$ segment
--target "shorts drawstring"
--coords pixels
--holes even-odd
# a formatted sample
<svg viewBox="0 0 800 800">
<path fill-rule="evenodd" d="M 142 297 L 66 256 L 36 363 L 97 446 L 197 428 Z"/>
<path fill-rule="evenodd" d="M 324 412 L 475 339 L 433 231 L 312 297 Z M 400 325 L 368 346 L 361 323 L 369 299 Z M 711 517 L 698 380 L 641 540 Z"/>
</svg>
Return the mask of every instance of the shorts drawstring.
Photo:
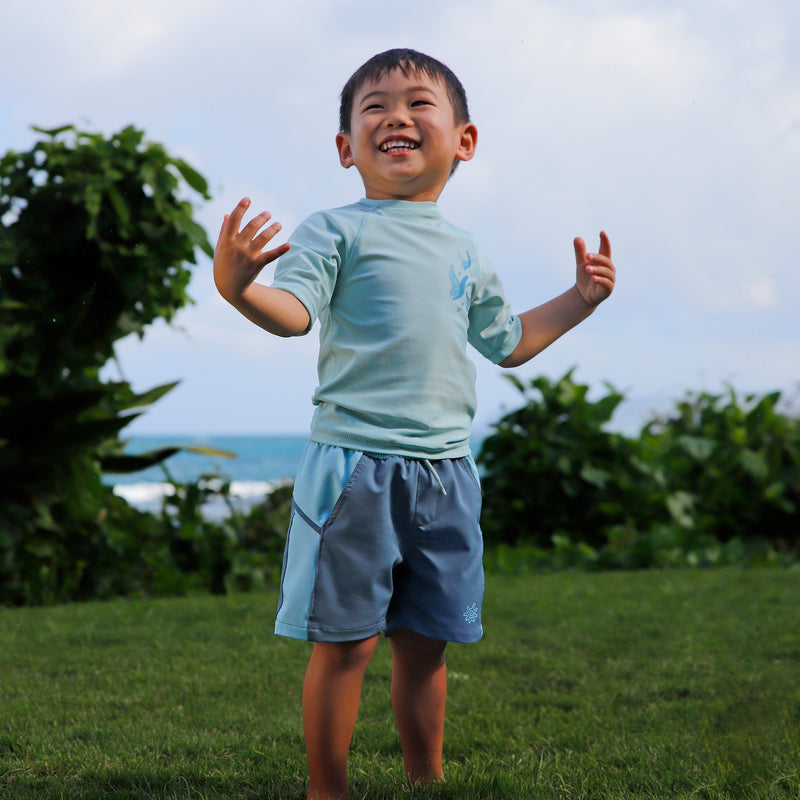
<svg viewBox="0 0 800 800">
<path fill-rule="evenodd" d="M 426 459 L 422 459 L 423 462 L 427 467 L 431 473 L 433 475 L 443 494 L 444 495 L 448 495 L 439 475 L 430 460 Z"/>
</svg>

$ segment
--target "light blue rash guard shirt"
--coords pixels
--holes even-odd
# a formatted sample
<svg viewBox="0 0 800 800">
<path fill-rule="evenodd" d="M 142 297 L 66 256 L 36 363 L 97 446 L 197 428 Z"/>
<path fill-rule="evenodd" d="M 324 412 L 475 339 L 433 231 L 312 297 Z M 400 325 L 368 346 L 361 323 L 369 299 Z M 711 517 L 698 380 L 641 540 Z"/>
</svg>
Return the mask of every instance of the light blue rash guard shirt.
<svg viewBox="0 0 800 800">
<path fill-rule="evenodd" d="M 375 453 L 418 458 L 456 458 L 470 454 L 469 442 L 476 405 L 475 368 L 466 351 L 467 342 L 496 364 L 510 355 L 522 335 L 520 321 L 510 310 L 501 284 L 469 234 L 445 222 L 434 202 L 363 200 L 345 207 L 313 214 L 290 236 L 291 250 L 280 258 L 272 286 L 289 292 L 302 302 L 313 321 L 320 320 L 319 384 L 312 399 L 316 407 L 311 426 L 311 439 L 319 443 Z"/>
</svg>

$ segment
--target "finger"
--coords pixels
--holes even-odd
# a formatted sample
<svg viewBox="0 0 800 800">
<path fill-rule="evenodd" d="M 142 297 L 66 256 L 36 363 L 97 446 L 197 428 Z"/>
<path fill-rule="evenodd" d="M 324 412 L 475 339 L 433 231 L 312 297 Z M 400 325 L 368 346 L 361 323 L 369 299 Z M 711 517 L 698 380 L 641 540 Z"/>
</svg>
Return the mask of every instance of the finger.
<svg viewBox="0 0 800 800">
<path fill-rule="evenodd" d="M 590 272 L 590 276 L 593 283 L 605 286 L 611 291 L 615 285 L 615 271 L 613 267 L 607 268 L 597 267 L 593 267 Z"/>
<path fill-rule="evenodd" d="M 585 271 L 590 275 L 604 275 L 613 278 L 616 273 L 616 269 L 612 263 L 604 256 L 589 256 Z"/>
<path fill-rule="evenodd" d="M 265 253 L 267 260 L 265 263 L 269 263 L 275 260 L 290 250 L 290 243 L 285 243 Z"/>
<path fill-rule="evenodd" d="M 610 278 L 613 278 L 615 274 L 615 269 L 613 265 L 600 263 L 596 261 L 592 261 L 586 268 L 587 273 L 593 276 L 602 276 Z"/>
<path fill-rule="evenodd" d="M 601 286 L 605 288 L 605 297 L 609 296 L 613 292 L 615 285 L 614 281 L 610 279 L 593 278 L 593 284 Z"/>
<path fill-rule="evenodd" d="M 243 229 L 241 232 L 243 236 L 253 241 L 257 235 L 259 230 L 271 219 L 271 213 L 264 211 L 255 216 Z"/>
<path fill-rule="evenodd" d="M 608 236 L 605 231 L 600 231 L 600 247 L 599 254 L 611 259 L 611 252 L 610 241 Z"/>
<path fill-rule="evenodd" d="M 254 262 L 256 267 L 259 272 L 267 265 L 289 251 L 290 247 L 289 243 L 285 243 L 275 248 L 266 252 L 262 252 Z"/>
<path fill-rule="evenodd" d="M 586 262 L 586 246 L 584 240 L 577 236 L 574 240 L 574 246 L 576 261 L 580 266 Z"/>
<path fill-rule="evenodd" d="M 600 284 L 608 287 L 613 288 L 615 284 L 615 278 L 613 274 L 591 274 L 591 281 L 596 284 Z"/>
<path fill-rule="evenodd" d="M 230 216 L 230 220 L 231 226 L 235 232 L 238 232 L 243 216 L 250 204 L 250 198 L 243 198 L 234 208 Z"/>
<path fill-rule="evenodd" d="M 282 228 L 281 224 L 279 222 L 275 222 L 255 237 L 252 241 L 253 245 L 262 250 L 266 245 Z"/>
<path fill-rule="evenodd" d="M 226 231 L 226 227 L 230 216 L 226 214 L 223 219 L 223 221 L 219 232 L 218 237 L 217 243 L 219 244 L 223 237 Z"/>
</svg>

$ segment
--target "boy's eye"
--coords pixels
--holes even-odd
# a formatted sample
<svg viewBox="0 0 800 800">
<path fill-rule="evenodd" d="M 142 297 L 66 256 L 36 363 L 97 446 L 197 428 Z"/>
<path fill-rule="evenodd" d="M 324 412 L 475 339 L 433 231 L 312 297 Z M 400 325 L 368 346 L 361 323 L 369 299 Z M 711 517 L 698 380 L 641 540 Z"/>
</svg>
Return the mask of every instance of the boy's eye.
<svg viewBox="0 0 800 800">
<path fill-rule="evenodd" d="M 426 105 L 430 105 L 431 104 L 429 101 L 425 100 L 415 100 L 410 104 L 412 108 L 413 107 Z"/>
</svg>

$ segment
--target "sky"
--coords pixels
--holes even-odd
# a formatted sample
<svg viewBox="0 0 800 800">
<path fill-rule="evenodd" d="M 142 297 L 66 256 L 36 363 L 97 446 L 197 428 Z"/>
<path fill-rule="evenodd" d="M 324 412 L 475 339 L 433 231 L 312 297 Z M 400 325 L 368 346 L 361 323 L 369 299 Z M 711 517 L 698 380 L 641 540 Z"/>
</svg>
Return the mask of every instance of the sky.
<svg viewBox="0 0 800 800">
<path fill-rule="evenodd" d="M 595 251 L 600 229 L 610 234 L 618 288 L 594 315 L 515 373 L 523 382 L 543 374 L 555 380 L 569 370 L 599 398 L 610 384 L 627 395 L 619 427 L 635 425 L 690 392 L 783 393 L 800 404 L 800 259 L 792 252 L 800 229 L 800 4 L 793 0 L 515 0 L 378 3 L 359 0 L 29 0 L 0 9 L 4 64 L 0 104 L 0 150 L 27 150 L 38 137 L 30 128 L 71 124 L 108 135 L 132 123 L 206 176 L 213 199 L 196 204 L 196 216 L 214 243 L 223 216 L 245 195 L 283 224 L 280 242 L 312 211 L 353 203 L 364 195 L 357 172 L 340 167 L 335 148 L 339 91 L 350 74 L 371 55 L 394 46 L 411 47 L 431 54 L 451 67 L 465 86 L 479 137 L 475 159 L 461 166 L 438 201 L 445 218 L 473 233 L 501 277 L 513 309 L 521 312 L 560 293 L 574 283 L 573 237 L 581 235 Z M 156 322 L 143 339 L 125 339 L 116 347 L 123 377 L 139 391 L 177 379 L 182 383 L 126 429 L 127 434 L 301 433 L 307 430 L 316 378 L 317 332 L 290 341 L 271 337 L 242 318 L 214 290 L 210 260 L 201 254 L 188 291 L 195 303 L 178 314 L 173 328 Z M 502 371 L 476 354 L 479 401 L 476 426 L 485 427 L 522 402 Z M 107 367 L 105 378 L 119 379 L 117 366 Z M 270 282 L 270 266 L 259 280 Z"/>
</svg>

